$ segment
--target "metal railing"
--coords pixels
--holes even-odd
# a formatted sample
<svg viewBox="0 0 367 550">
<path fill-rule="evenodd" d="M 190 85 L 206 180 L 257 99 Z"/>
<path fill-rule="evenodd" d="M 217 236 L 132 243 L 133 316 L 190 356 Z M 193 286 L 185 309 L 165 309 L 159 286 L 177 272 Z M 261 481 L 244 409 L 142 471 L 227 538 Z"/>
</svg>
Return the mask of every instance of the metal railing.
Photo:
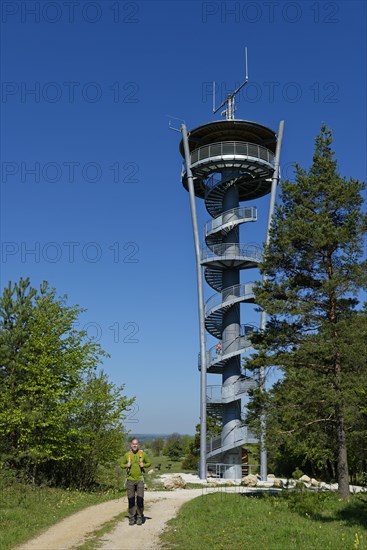
<svg viewBox="0 0 367 550">
<path fill-rule="evenodd" d="M 234 428 L 234 443 L 240 442 L 247 443 L 257 443 L 258 439 L 254 433 L 250 431 L 246 425 L 242 425 Z M 222 441 L 222 436 L 215 438 L 210 438 L 207 442 L 207 452 L 209 453 L 219 449 L 223 446 Z"/>
<path fill-rule="evenodd" d="M 247 142 L 235 142 L 219 142 L 200 147 L 191 152 L 191 166 L 198 162 L 209 158 L 218 157 L 226 157 L 227 160 L 229 155 L 233 157 L 240 156 L 264 161 L 270 164 L 274 164 L 274 154 L 268 149 L 260 145 Z"/>
<path fill-rule="evenodd" d="M 221 401 L 222 397 L 221 390 L 222 386 L 220 385 L 208 385 L 206 389 L 207 402 L 217 402 Z"/>
<path fill-rule="evenodd" d="M 207 469 L 208 477 L 225 478 L 225 474 L 228 469 L 233 468 L 233 464 L 217 463 L 207 463 Z M 246 475 L 254 473 L 257 471 L 257 464 L 243 464 L 241 470 L 246 469 L 247 472 Z"/>
<path fill-rule="evenodd" d="M 252 378 L 238 378 L 233 384 L 227 385 L 208 385 L 206 393 L 207 393 L 207 403 L 221 403 L 225 400 L 233 398 L 234 399 L 239 395 L 247 392 L 251 389 L 258 386 L 258 382 Z"/>
<path fill-rule="evenodd" d="M 205 182 L 206 192 L 206 197 L 207 197 L 210 191 L 215 187 L 221 183 L 228 181 L 230 181 L 234 178 L 230 178 L 229 180 L 223 179 L 222 174 L 218 173 L 213 173 L 207 178 Z"/>
<path fill-rule="evenodd" d="M 253 207 L 239 207 L 227 211 L 217 217 L 213 219 L 208 221 L 205 225 L 205 237 L 210 233 L 214 231 L 220 227 L 225 224 L 227 228 L 227 226 L 232 223 L 234 228 L 236 222 L 241 220 L 252 221 L 254 222 L 257 221 L 257 208 Z"/>
<path fill-rule="evenodd" d="M 205 311 L 206 317 L 210 311 L 220 305 L 238 298 L 242 298 L 249 297 L 253 296 L 253 290 L 255 283 L 250 282 L 248 283 L 235 285 L 224 289 L 221 293 L 217 293 L 212 296 L 206 301 L 205 307 Z"/>
<path fill-rule="evenodd" d="M 233 397 L 234 398 L 239 395 L 247 392 L 251 389 L 258 386 L 257 380 L 250 378 L 245 379 L 241 378 L 234 383 L 229 385 L 222 386 L 222 399 L 228 399 Z"/>
<path fill-rule="evenodd" d="M 242 349 L 247 348 L 252 346 L 251 342 L 250 337 L 252 333 L 259 329 L 254 325 L 246 324 L 240 325 L 240 335 L 233 340 L 227 342 L 223 342 L 220 350 L 217 344 L 211 347 L 207 352 L 206 359 L 206 363 L 208 366 L 213 363 L 218 362 L 224 359 L 226 355 L 238 352 Z M 201 365 L 201 357 L 199 352 L 198 361 L 199 369 Z"/>
<path fill-rule="evenodd" d="M 260 262 L 262 257 L 262 248 L 258 245 L 252 244 L 226 243 L 223 243 L 210 246 L 202 246 L 201 261 L 203 262 L 207 260 L 212 258 L 219 257 L 223 259 L 233 259 L 234 256 L 239 257 L 245 257 L 257 262 Z"/>
</svg>

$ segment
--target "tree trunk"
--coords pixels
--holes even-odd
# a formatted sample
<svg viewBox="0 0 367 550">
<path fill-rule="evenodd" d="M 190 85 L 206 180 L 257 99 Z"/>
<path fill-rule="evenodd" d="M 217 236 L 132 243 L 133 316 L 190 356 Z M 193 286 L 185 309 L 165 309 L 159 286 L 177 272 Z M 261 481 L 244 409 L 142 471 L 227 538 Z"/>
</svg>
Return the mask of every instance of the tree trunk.
<svg viewBox="0 0 367 550">
<path fill-rule="evenodd" d="M 333 338 L 336 352 L 334 358 L 334 386 L 336 394 L 335 414 L 336 428 L 337 452 L 337 467 L 338 491 L 342 498 L 348 498 L 350 494 L 349 483 L 347 453 L 344 419 L 344 400 L 342 392 L 342 385 L 341 356 L 338 347 L 338 335 L 334 329 Z M 334 290 L 332 290 L 329 295 L 330 301 L 329 316 L 329 320 L 332 324 L 337 322 L 337 302 Z M 332 280 L 334 272 L 332 254 L 330 251 L 328 258 L 328 272 L 329 280 Z"/>
<path fill-rule="evenodd" d="M 342 498 L 348 498 L 350 494 L 348 468 L 347 449 L 344 420 L 344 400 L 341 387 L 342 383 L 341 376 L 341 360 L 339 351 L 337 351 L 335 355 L 334 371 L 335 375 L 334 385 L 336 394 L 335 414 L 336 430 L 337 454 L 337 469 L 338 491 Z"/>
<path fill-rule="evenodd" d="M 344 422 L 344 418 L 342 406 L 338 403 L 335 408 L 336 418 L 336 426 L 337 448 L 337 463 L 338 485 L 338 491 L 342 498 L 348 498 L 350 494 L 348 472 L 347 450 L 345 433 Z"/>
</svg>

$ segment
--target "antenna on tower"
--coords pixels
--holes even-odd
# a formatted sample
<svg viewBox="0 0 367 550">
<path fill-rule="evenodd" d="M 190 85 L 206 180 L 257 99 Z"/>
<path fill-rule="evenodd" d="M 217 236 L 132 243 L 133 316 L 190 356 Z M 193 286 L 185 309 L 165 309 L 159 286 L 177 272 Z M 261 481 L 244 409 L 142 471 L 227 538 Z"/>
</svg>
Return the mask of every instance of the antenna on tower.
<svg viewBox="0 0 367 550">
<path fill-rule="evenodd" d="M 182 124 L 186 124 L 184 120 L 180 118 L 169 115 L 165 115 L 169 118 L 169 129 L 176 131 L 181 133 L 181 130 Z M 180 123 L 179 127 L 176 127 L 177 122 L 171 122 L 174 121 L 180 121 Z"/>
<path fill-rule="evenodd" d="M 234 100 L 237 93 L 247 84 L 248 80 L 248 66 L 247 51 L 247 47 L 245 47 L 245 66 L 246 70 L 245 79 L 241 85 L 233 92 L 229 94 L 225 100 L 215 109 L 215 91 L 216 89 L 215 82 L 213 82 L 213 115 L 226 104 L 226 109 L 220 115 L 225 116 L 227 120 L 233 120 L 235 111 L 235 104 Z"/>
</svg>

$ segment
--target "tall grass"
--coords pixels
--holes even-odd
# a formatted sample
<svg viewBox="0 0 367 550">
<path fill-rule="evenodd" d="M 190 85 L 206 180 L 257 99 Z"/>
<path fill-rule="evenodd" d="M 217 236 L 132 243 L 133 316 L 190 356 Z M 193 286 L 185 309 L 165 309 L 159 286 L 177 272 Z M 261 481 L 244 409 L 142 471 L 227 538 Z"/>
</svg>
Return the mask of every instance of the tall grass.
<svg viewBox="0 0 367 550">
<path fill-rule="evenodd" d="M 255 496 L 237 493 L 230 493 L 222 490 L 216 493 L 204 495 L 185 504 L 181 509 L 177 517 L 169 522 L 167 529 L 161 537 L 162 548 L 180 550 L 208 550 L 229 548 L 239 550 L 250 548 L 258 550 L 325 550 L 367 549 L 367 495 L 353 496 L 347 501 L 340 500 L 337 495 L 328 493 L 289 492 L 274 496 L 263 494 Z"/>
</svg>

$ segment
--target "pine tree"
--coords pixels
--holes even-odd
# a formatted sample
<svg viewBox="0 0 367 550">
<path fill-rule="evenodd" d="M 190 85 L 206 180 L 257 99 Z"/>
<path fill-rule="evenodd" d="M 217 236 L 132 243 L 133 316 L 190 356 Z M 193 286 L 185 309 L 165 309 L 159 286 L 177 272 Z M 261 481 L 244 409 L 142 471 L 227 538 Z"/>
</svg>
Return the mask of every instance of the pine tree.
<svg viewBox="0 0 367 550">
<path fill-rule="evenodd" d="M 308 171 L 296 165 L 295 183 L 287 181 L 282 184 L 281 201 L 273 219 L 270 242 L 266 249 L 261 269 L 266 276 L 266 282 L 256 290 L 256 302 L 271 316 L 265 332 L 256 339 L 259 353 L 251 365 L 268 364 L 277 365 L 289 374 L 290 369 L 302 369 L 304 385 L 315 384 L 314 391 L 305 391 L 308 400 L 327 399 L 314 421 L 332 423 L 334 430 L 338 485 L 340 494 L 347 498 L 349 491 L 347 447 L 345 420 L 348 378 L 354 367 L 349 360 L 351 349 L 350 339 L 351 321 L 358 303 L 358 294 L 366 285 L 365 262 L 361 262 L 363 238 L 366 228 L 366 219 L 361 212 L 363 183 L 353 179 L 348 180 L 339 175 L 331 147 L 332 133 L 323 125 L 317 138 L 312 166 Z M 307 406 L 302 419 L 307 423 Z"/>
<path fill-rule="evenodd" d="M 270 470 L 283 477 L 290 477 L 297 468 L 311 476 L 330 482 L 336 480 L 335 425 L 333 397 L 330 392 L 329 373 L 299 364 L 293 366 L 290 361 L 283 367 L 283 377 L 272 388 L 265 392 L 256 391 L 250 404 L 250 412 L 246 419 L 254 431 L 259 431 L 259 417 L 262 411 L 266 411 L 267 423 L 267 434 L 266 443 L 268 454 L 268 463 Z M 343 371 L 343 393 L 345 401 L 345 418 L 349 473 L 353 484 L 363 483 L 367 464 L 367 416 L 365 412 L 367 385 L 367 364 L 366 360 L 367 332 L 367 311 L 357 311 L 348 319 L 345 330 L 348 337 L 345 343 Z M 300 350 L 296 351 L 300 358 Z"/>
</svg>

